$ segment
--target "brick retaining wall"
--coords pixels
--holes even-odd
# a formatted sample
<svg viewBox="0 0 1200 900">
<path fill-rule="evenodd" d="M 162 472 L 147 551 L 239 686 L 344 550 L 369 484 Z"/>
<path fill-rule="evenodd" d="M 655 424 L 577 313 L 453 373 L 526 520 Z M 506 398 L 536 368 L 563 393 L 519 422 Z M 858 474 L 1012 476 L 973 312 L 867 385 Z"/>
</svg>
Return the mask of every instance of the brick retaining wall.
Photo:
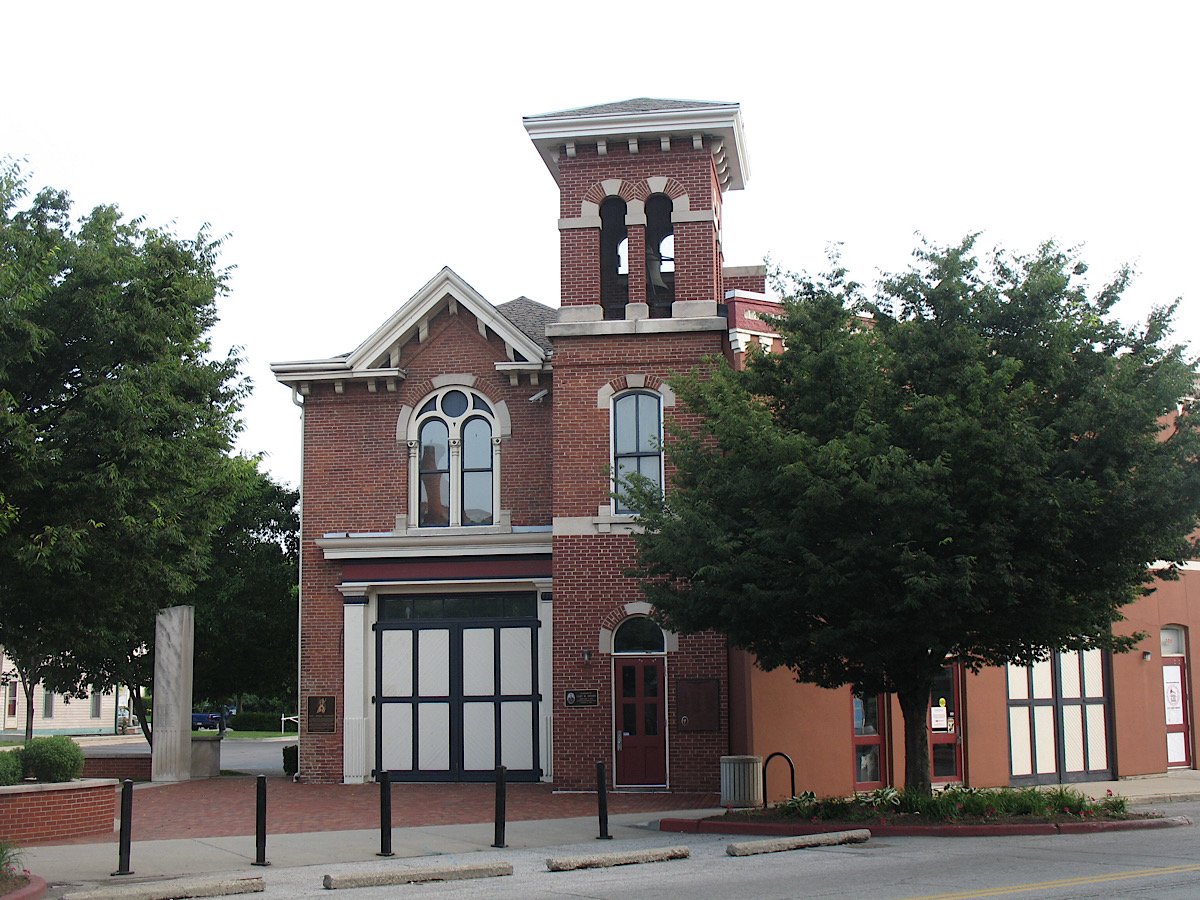
<svg viewBox="0 0 1200 900">
<path fill-rule="evenodd" d="M 117 809 L 117 781 L 110 779 L 96 779 L 62 783 L 17 785 L 0 788 L 0 840 L 18 845 L 84 835 L 112 833 Z"/>
<path fill-rule="evenodd" d="M 137 781 L 151 781 L 152 761 L 150 754 L 146 754 L 136 755 L 86 756 L 83 773 L 83 778 L 130 779 Z"/>
</svg>

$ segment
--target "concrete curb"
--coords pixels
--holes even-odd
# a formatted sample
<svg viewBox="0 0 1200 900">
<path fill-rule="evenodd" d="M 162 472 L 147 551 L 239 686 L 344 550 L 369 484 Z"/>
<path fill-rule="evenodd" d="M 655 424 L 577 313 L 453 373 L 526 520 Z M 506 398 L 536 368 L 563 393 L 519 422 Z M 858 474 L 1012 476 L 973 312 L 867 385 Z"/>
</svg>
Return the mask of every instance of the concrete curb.
<svg viewBox="0 0 1200 900">
<path fill-rule="evenodd" d="M 874 837 L 988 837 L 1072 834 L 1176 827 L 1193 824 L 1187 817 L 1177 816 L 1156 819 L 1089 821 L 1055 823 L 1001 824 L 968 824 L 892 825 L 873 822 L 868 826 Z M 800 836 L 827 833 L 830 823 L 746 822 L 727 822 L 719 817 L 715 819 L 662 819 L 659 823 L 659 831 L 676 833 L 746 835 L 766 837 Z"/>
<path fill-rule="evenodd" d="M 737 857 L 789 851 L 814 847 L 833 846 L 851 843 L 864 843 L 871 839 L 871 831 L 863 829 L 845 831 L 798 837 L 756 841 L 731 843 L 726 848 L 727 855 Z"/>
<path fill-rule="evenodd" d="M 263 878 L 257 877 L 222 879 L 190 879 L 166 881 L 136 885 L 125 885 L 64 894 L 62 900 L 172 900 L 176 898 L 210 897 L 263 892 L 265 888 Z"/>
<path fill-rule="evenodd" d="M 453 866 L 401 868 L 390 871 L 363 874 L 325 875 L 322 881 L 324 889 L 346 889 L 416 883 L 439 882 L 509 876 L 513 875 L 513 866 L 507 863 L 467 864 Z"/>
<path fill-rule="evenodd" d="M 617 852 L 569 857 L 550 858 L 546 860 L 547 870 L 556 872 L 592 868 L 598 868 L 667 861 L 677 859 L 685 859 L 690 857 L 690 848 L 677 846 L 644 850 Z"/>
</svg>

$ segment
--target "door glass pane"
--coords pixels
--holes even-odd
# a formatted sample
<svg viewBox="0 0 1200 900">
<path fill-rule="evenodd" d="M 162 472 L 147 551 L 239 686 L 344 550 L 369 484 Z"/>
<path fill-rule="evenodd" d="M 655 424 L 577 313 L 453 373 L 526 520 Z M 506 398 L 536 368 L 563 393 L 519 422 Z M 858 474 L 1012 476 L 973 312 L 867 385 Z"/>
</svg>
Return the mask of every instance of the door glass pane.
<svg viewBox="0 0 1200 900">
<path fill-rule="evenodd" d="M 622 730 L 625 736 L 637 736 L 637 725 L 636 704 L 628 703 L 622 705 Z"/>
<path fill-rule="evenodd" d="M 1160 648 L 1162 655 L 1183 655 L 1183 638 L 1181 629 L 1173 627 L 1162 628 L 1160 639 Z"/>
<path fill-rule="evenodd" d="M 878 695 L 872 694 L 864 697 L 854 696 L 854 727 L 856 736 L 873 736 L 878 734 L 878 717 L 879 708 Z"/>
<path fill-rule="evenodd" d="M 949 714 L 954 711 L 954 697 L 952 671 L 948 668 L 943 668 L 933 677 L 931 691 L 931 706 L 945 708 Z"/>
<path fill-rule="evenodd" d="M 621 666 L 622 692 L 622 696 L 631 698 L 636 696 L 636 667 L 629 665 Z"/>
<path fill-rule="evenodd" d="M 881 780 L 880 773 L 880 748 L 876 746 L 860 746 L 855 748 L 856 756 L 856 781 L 861 783 L 866 782 L 877 782 Z"/>
<path fill-rule="evenodd" d="M 658 723 L 657 704 L 653 703 L 644 703 L 644 736 L 657 736 L 658 732 Z"/>
<path fill-rule="evenodd" d="M 653 665 L 648 665 L 643 669 L 644 675 L 644 691 L 643 696 L 647 698 L 653 698 L 658 696 L 658 674 L 657 667 Z"/>
<path fill-rule="evenodd" d="M 955 743 L 945 743 L 932 745 L 932 760 L 933 776 L 941 778 L 953 778 L 958 776 L 956 747 Z"/>
</svg>

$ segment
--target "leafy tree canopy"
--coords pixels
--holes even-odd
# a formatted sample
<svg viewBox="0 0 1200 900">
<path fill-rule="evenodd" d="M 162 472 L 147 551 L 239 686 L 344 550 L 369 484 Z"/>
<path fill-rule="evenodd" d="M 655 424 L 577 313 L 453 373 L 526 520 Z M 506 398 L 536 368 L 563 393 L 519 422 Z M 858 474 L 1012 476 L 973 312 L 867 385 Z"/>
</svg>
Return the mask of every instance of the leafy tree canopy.
<svg viewBox="0 0 1200 900">
<path fill-rule="evenodd" d="M 196 607 L 194 695 L 215 704 L 251 693 L 290 711 L 294 708 L 297 686 L 298 595 L 297 572 L 299 549 L 298 493 L 278 485 L 251 460 L 236 461 L 243 470 L 243 484 L 230 518 L 217 530 L 209 573 L 186 601 Z"/>
<path fill-rule="evenodd" d="M 1133 639 L 1112 634 L 1122 608 L 1149 589 L 1152 560 L 1181 561 L 1197 550 L 1188 537 L 1200 516 L 1200 430 L 1179 404 L 1196 390 L 1197 366 L 1167 340 L 1174 305 L 1157 309 L 1138 329 L 1120 326 L 1112 312 L 1131 276 L 1126 270 L 1094 294 L 1085 286 L 1083 263 L 1052 243 L 1025 257 L 998 251 L 981 263 L 971 237 L 955 248 L 920 247 L 910 270 L 881 280 L 872 299 L 837 266 L 825 277 L 795 276 L 776 325 L 786 348 L 780 354 L 751 354 L 742 372 L 723 363 L 670 381 L 680 398 L 704 422 L 695 433 L 675 428 L 666 449 L 674 475 L 665 501 L 645 484 L 633 492 L 642 523 L 636 572 L 664 624 L 685 632 L 714 628 L 756 656 L 763 668 L 788 667 L 805 683 L 898 693 L 906 725 L 906 782 L 911 789 L 930 788 L 925 721 L 931 678 L 950 659 L 974 668 L 1013 661 L 1023 664 L 1065 648 L 1128 649 Z"/>
<path fill-rule="evenodd" d="M 185 597 L 206 570 L 212 533 L 229 514 L 237 478 L 228 454 L 237 425 L 236 414 L 244 388 L 237 375 L 237 357 L 212 358 L 207 337 L 228 273 L 217 261 L 221 243 L 203 231 L 191 240 L 123 218 L 115 207 L 99 207 L 75 222 L 67 194 L 46 188 L 28 202 L 24 179 L 14 164 L 0 164 L 0 484 L 3 488 L 0 535 L 0 643 L 16 662 L 28 693 L 39 679 L 62 691 L 146 682 L 155 611 Z"/>
</svg>

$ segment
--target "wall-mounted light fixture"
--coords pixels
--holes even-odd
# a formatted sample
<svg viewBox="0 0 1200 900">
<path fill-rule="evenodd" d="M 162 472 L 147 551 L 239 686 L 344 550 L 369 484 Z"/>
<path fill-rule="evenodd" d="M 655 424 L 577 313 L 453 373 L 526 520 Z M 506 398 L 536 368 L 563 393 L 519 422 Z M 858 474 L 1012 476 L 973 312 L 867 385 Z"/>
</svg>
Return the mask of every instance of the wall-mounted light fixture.
<svg viewBox="0 0 1200 900">
<path fill-rule="evenodd" d="M 587 648 L 582 650 L 582 660 L 584 664 L 590 664 L 592 657 L 592 650 Z"/>
<path fill-rule="evenodd" d="M 1146 650 L 1142 652 L 1142 657 L 1143 661 L 1149 661 L 1152 659 L 1152 655 L 1151 651 Z"/>
</svg>

